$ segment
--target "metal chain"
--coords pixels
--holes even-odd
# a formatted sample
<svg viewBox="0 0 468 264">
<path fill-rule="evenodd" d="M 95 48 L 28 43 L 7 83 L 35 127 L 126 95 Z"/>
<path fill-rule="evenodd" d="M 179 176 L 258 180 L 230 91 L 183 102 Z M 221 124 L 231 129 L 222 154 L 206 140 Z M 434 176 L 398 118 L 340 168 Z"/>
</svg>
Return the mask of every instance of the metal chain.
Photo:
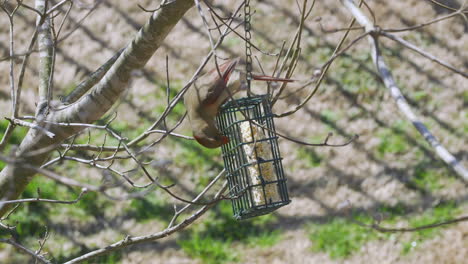
<svg viewBox="0 0 468 264">
<path fill-rule="evenodd" d="M 252 72 L 252 60 L 251 39 L 251 13 L 250 0 L 245 0 L 244 9 L 244 28 L 245 34 L 246 66 L 246 77 L 248 93 L 246 94 L 250 95 L 251 88 Z"/>
</svg>

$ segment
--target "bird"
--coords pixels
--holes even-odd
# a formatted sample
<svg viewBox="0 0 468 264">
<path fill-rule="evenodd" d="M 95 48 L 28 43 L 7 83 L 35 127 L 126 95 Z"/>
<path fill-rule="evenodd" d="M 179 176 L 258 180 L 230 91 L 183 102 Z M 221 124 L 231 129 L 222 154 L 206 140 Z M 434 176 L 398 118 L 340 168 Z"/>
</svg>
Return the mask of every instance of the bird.
<svg viewBox="0 0 468 264">
<path fill-rule="evenodd" d="M 184 104 L 187 110 L 190 124 L 192 129 L 194 139 L 200 144 L 207 148 L 217 148 L 229 142 L 229 138 L 223 135 L 216 126 L 215 118 L 218 113 L 220 106 L 231 97 L 238 92 L 247 88 L 246 73 L 235 69 L 240 60 L 238 57 L 234 59 L 230 59 L 216 68 L 212 69 L 197 79 L 194 83 L 186 92 L 184 96 Z M 253 80 L 270 81 L 291 82 L 295 80 L 261 75 L 252 75 Z"/>
</svg>

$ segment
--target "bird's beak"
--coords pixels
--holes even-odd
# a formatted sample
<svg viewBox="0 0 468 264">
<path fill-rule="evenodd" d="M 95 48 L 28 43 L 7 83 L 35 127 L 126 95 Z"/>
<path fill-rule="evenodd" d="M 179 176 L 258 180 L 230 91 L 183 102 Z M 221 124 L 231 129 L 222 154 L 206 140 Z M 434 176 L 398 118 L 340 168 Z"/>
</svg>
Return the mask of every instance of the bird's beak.
<svg viewBox="0 0 468 264">
<path fill-rule="evenodd" d="M 221 140 L 223 144 L 223 145 L 229 143 L 230 139 L 228 138 L 230 137 L 222 136 Z"/>
</svg>

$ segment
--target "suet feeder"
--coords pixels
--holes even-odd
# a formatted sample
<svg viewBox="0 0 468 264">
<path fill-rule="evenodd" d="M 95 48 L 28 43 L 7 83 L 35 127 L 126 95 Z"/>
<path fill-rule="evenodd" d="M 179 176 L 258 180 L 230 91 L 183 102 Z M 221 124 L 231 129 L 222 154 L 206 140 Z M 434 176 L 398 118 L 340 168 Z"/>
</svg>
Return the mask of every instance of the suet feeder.
<svg viewBox="0 0 468 264">
<path fill-rule="evenodd" d="M 230 139 L 229 143 L 222 146 L 222 152 L 233 207 L 234 217 L 239 220 L 267 214 L 281 207 L 290 203 L 277 138 L 275 131 L 274 122 L 268 95 L 261 96 L 251 97 L 228 101 L 221 108 L 217 118 L 218 127 L 222 133 Z"/>
</svg>

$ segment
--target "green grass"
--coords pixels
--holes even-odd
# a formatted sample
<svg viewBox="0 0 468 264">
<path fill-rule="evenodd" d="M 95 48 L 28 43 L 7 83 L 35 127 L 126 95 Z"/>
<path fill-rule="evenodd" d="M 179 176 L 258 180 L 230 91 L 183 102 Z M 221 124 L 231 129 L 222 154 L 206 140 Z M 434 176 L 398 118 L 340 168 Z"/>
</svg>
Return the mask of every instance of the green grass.
<svg viewBox="0 0 468 264">
<path fill-rule="evenodd" d="M 394 157 L 411 152 L 415 161 L 425 162 L 426 152 L 432 152 L 432 149 L 427 141 L 419 133 L 409 121 L 399 119 L 393 122 L 390 127 L 380 128 L 376 134 L 379 140 L 379 143 L 375 151 L 375 155 L 380 158 L 384 158 L 387 154 Z M 430 128 L 431 122 L 426 122 L 425 125 Z"/>
<path fill-rule="evenodd" d="M 375 94 L 381 92 L 379 80 L 370 72 L 364 69 L 365 66 L 369 69 L 374 69 L 371 58 L 368 52 L 360 52 L 353 55 L 354 60 L 347 56 L 343 56 L 339 58 L 333 63 L 331 72 L 332 76 L 332 80 L 336 80 L 345 92 L 354 95 L 361 95 L 360 100 L 362 102 L 369 102 L 375 99 Z M 314 60 L 327 61 L 332 53 L 332 49 L 328 47 L 322 47 L 313 52 L 314 56 L 320 55 L 318 59 L 314 57 Z"/>
<path fill-rule="evenodd" d="M 247 240 L 247 244 L 254 247 L 256 246 L 262 248 L 268 248 L 273 246 L 279 242 L 282 238 L 282 235 L 280 230 L 273 230 L 271 231 L 265 231 L 258 234 L 254 236 L 250 236 L 245 240 Z"/>
<path fill-rule="evenodd" d="M 8 225 L 16 226 L 16 234 L 22 239 L 26 239 L 29 237 L 42 237 L 46 230 L 45 227 L 49 223 L 48 219 L 48 211 L 44 206 L 40 206 L 34 205 L 30 203 L 26 203 L 17 208 L 15 212 L 5 221 Z M 5 229 L 0 229 L 0 237 L 9 237 L 9 233 L 4 230 Z"/>
<path fill-rule="evenodd" d="M 22 195 L 23 198 L 27 198 L 38 197 L 38 192 L 40 198 L 51 199 L 56 199 L 58 195 L 67 194 L 62 190 L 61 190 L 56 182 L 43 177 L 34 177 L 28 185 Z"/>
<path fill-rule="evenodd" d="M 174 137 L 170 140 L 173 141 L 177 147 L 181 151 L 175 159 L 176 164 L 180 166 L 187 166 L 191 167 L 197 171 L 205 171 L 209 169 L 214 169 L 221 170 L 223 167 L 221 159 L 221 148 L 213 149 L 209 149 L 202 146 L 197 142 L 193 140 L 188 140 Z"/>
<path fill-rule="evenodd" d="M 18 236 L 23 238 L 28 237 L 37 237 L 42 235 L 45 231 L 45 226 L 50 222 L 49 219 L 50 207 L 44 203 L 22 203 L 6 221 L 11 225 L 16 225 L 16 231 Z M 58 194 L 56 193 L 63 193 L 57 188 L 57 184 L 53 181 L 39 177 L 35 177 L 23 192 L 20 198 L 34 198 L 38 197 L 38 189 L 40 194 L 39 197 L 49 199 L 56 199 Z M 8 234 L 1 234 L 2 236 Z"/>
<path fill-rule="evenodd" d="M 130 205 L 127 209 L 128 214 L 132 215 L 135 220 L 139 222 L 147 222 L 151 221 L 155 219 L 161 220 L 167 223 L 170 221 L 174 213 L 172 205 L 163 201 L 156 196 L 156 193 L 152 192 L 144 197 L 132 199 Z"/>
<path fill-rule="evenodd" d="M 93 192 L 89 192 L 76 204 L 29 203 L 22 203 L 7 220 L 2 222 L 16 226 L 16 230 L 13 232 L 18 240 L 27 247 L 37 249 L 37 240 L 43 237 L 47 228 L 50 234 L 50 240 L 54 240 L 53 244 L 61 243 L 56 241 L 70 242 L 69 238 L 62 235 L 51 227 L 64 221 L 68 224 L 73 222 L 75 223 L 94 222 L 96 218 L 104 217 L 104 213 L 111 208 L 112 203 L 106 198 Z M 33 178 L 31 182 L 22 194 L 20 198 L 33 198 L 38 197 L 38 189 L 40 198 L 66 200 L 74 200 L 78 195 L 79 191 L 58 184 L 54 181 L 43 177 L 38 176 Z M 58 251 L 54 248 L 49 256 L 53 261 L 62 262 L 74 256 L 79 256 L 92 249 L 93 245 L 90 244 L 84 245 L 77 244 L 72 248 L 65 251 Z M 88 263 L 120 263 L 121 253 L 117 252 L 99 258 Z M 11 237 L 11 233 L 0 228 L 0 238 L 7 238 Z M 26 263 L 26 261 L 20 261 L 24 258 L 20 256 L 13 258 L 19 260 L 17 263 Z M 49 242 L 43 251 L 49 251 Z"/>
<path fill-rule="evenodd" d="M 462 100 L 463 98 L 463 103 L 464 105 L 468 105 L 468 91 L 466 90 L 462 92 L 459 96 L 461 96 Z"/>
<path fill-rule="evenodd" d="M 8 223 L 12 225 L 16 225 L 16 229 L 18 236 L 27 239 L 36 239 L 45 231 L 44 227 L 53 222 L 54 218 L 61 219 L 65 213 L 70 221 L 85 220 L 89 220 L 91 217 L 102 216 L 105 210 L 110 207 L 111 203 L 108 199 L 104 198 L 94 192 L 87 192 L 77 204 L 57 204 L 38 202 L 22 203 L 6 221 Z M 54 181 L 37 175 L 28 185 L 20 198 L 34 198 L 39 197 L 44 199 L 67 200 L 74 200 L 80 192 L 58 184 Z"/>
<path fill-rule="evenodd" d="M 8 155 L 11 149 L 12 145 L 19 145 L 26 134 L 28 130 L 27 128 L 19 126 L 16 126 L 8 142 L 4 151 L 4 154 Z M 5 132 L 8 126 L 9 122 L 8 120 L 4 119 L 0 120 L 0 141 L 2 140 Z M 4 168 L 6 164 L 2 161 L 0 159 L 0 171 Z"/>
<path fill-rule="evenodd" d="M 335 111 L 329 110 L 327 109 L 320 112 L 321 118 L 327 121 L 328 122 L 333 123 L 339 120 L 341 115 Z"/>
<path fill-rule="evenodd" d="M 203 263 L 210 264 L 222 263 L 229 262 L 238 261 L 238 257 L 236 253 L 230 247 L 230 241 L 224 241 L 216 239 L 212 237 L 203 237 L 198 233 L 194 233 L 189 239 L 185 239 L 178 242 L 179 246 L 191 257 L 201 259 Z"/>
<path fill-rule="evenodd" d="M 22 139 L 23 139 L 26 134 L 28 130 L 27 128 L 19 126 L 17 126 L 14 131 L 11 137 L 10 136 L 9 144 L 20 144 Z M 0 120 L 0 138 L 3 138 L 4 133 L 8 127 L 9 121 L 4 119 L 2 120 Z"/>
<path fill-rule="evenodd" d="M 312 149 L 311 148 L 307 148 L 301 147 L 302 148 L 298 148 L 298 154 L 299 158 L 303 159 L 308 162 L 307 163 L 307 164 L 312 167 L 316 167 L 320 166 L 321 163 L 323 158 L 319 155 Z"/>
<path fill-rule="evenodd" d="M 189 256 L 199 258 L 205 263 L 214 263 L 237 262 L 242 261 L 241 255 L 237 254 L 234 245 L 241 244 L 251 247 L 270 247 L 281 240 L 281 231 L 276 229 L 273 230 L 268 226 L 277 221 L 273 215 L 266 215 L 247 220 L 240 221 L 233 219 L 231 206 L 229 202 L 224 202 L 217 206 L 216 208 L 204 222 L 194 227 L 177 242 L 181 247 Z"/>
<path fill-rule="evenodd" d="M 52 263 L 63 263 L 75 258 L 83 255 L 90 251 L 95 250 L 101 248 L 95 245 L 89 245 L 93 243 L 89 243 L 86 245 L 78 245 L 72 248 L 66 252 L 62 252 L 59 255 L 49 256 L 49 258 L 52 257 Z M 87 261 L 81 262 L 79 263 L 90 264 L 113 264 L 122 263 L 121 260 L 123 256 L 123 250 L 118 250 L 109 253 L 105 255 L 99 256 Z M 63 240 L 65 242 L 70 240 L 65 237 L 61 236 L 57 239 Z"/>
<path fill-rule="evenodd" d="M 59 95 L 63 96 L 66 96 L 70 94 L 76 87 L 79 83 L 70 82 L 72 83 L 68 83 L 64 85 L 63 86 L 61 89 L 61 94 Z"/>
<path fill-rule="evenodd" d="M 77 209 L 83 210 L 86 214 L 97 217 L 98 216 L 103 216 L 106 208 L 111 208 L 113 203 L 110 200 L 95 192 L 90 192 L 83 196 L 83 198 L 75 205 L 77 205 Z"/>
<path fill-rule="evenodd" d="M 429 35 L 421 32 L 414 31 L 413 33 L 405 37 L 406 40 L 421 48 L 426 48 L 434 44 L 434 42 Z"/>
<path fill-rule="evenodd" d="M 426 102 L 431 99 L 431 98 L 430 94 L 426 91 L 416 91 L 411 94 L 412 99 L 416 102 Z"/>
<path fill-rule="evenodd" d="M 370 228 L 363 227 L 348 219 L 344 218 L 335 218 L 323 223 L 313 223 L 308 226 L 309 238 L 313 243 L 312 250 L 316 252 L 326 252 L 330 257 L 335 259 L 348 257 L 358 252 L 364 244 L 374 240 L 394 239 L 396 235 L 402 238 L 400 242 L 402 246 L 402 254 L 404 255 L 416 249 L 420 243 L 425 240 L 435 238 L 442 228 L 432 228 L 410 233 L 412 236 L 403 238 L 402 233 L 384 233 L 378 232 Z M 460 212 L 459 206 L 452 202 L 446 203 L 442 203 L 434 208 L 430 208 L 419 214 L 412 213 L 407 207 L 402 204 L 390 207 L 388 206 L 382 206 L 376 212 L 382 218 L 380 225 L 384 227 L 392 227 L 398 222 L 406 220 L 408 229 L 446 221 L 455 218 Z M 368 213 L 361 213 L 353 216 L 353 218 L 367 224 L 374 222 Z"/>
<path fill-rule="evenodd" d="M 113 121 L 110 126 L 111 130 L 112 129 L 118 133 L 122 136 L 131 139 L 137 136 L 145 131 L 150 124 L 148 122 L 141 120 L 140 122 L 136 123 L 132 123 L 121 121 Z"/>
<path fill-rule="evenodd" d="M 419 166 L 415 168 L 414 175 L 412 179 L 414 184 L 420 188 L 426 189 L 430 191 L 436 191 L 441 189 L 445 186 L 441 182 L 442 178 L 450 174 L 448 172 L 446 169 L 427 168 L 426 166 Z"/>
<path fill-rule="evenodd" d="M 460 213 L 460 209 L 456 204 L 452 202 L 443 203 L 433 208 L 426 210 L 423 214 L 409 218 L 409 227 L 416 227 L 423 226 L 446 221 L 454 218 Z M 420 243 L 425 240 L 433 238 L 440 232 L 441 228 L 431 228 L 418 231 L 412 233 L 410 240 L 403 242 L 402 254 L 407 254 L 412 251 L 415 250 Z M 417 242 L 414 245 L 413 242 Z"/>
<path fill-rule="evenodd" d="M 64 213 L 71 219 L 89 219 L 90 216 L 95 216 L 106 209 L 111 203 L 105 198 L 98 198 L 97 194 L 93 192 L 89 192 L 83 196 L 81 200 L 75 204 L 54 204 L 41 202 L 37 203 L 33 202 L 21 204 L 8 219 L 7 223 L 18 226 L 16 230 L 20 237 L 28 238 L 33 238 L 38 236 L 44 231 L 44 227 L 49 224 L 54 217 L 62 217 Z M 73 200 L 78 196 L 79 192 L 57 184 L 55 181 L 39 176 L 32 179 L 22 194 L 20 198 L 35 198 L 39 197 L 45 199 L 68 200 Z"/>
<path fill-rule="evenodd" d="M 168 120 L 170 120 L 174 121 L 180 119 L 183 115 L 185 113 L 186 109 L 183 103 L 181 102 L 179 102 L 172 110 L 170 114 L 168 116 Z M 163 113 L 166 109 L 167 108 L 167 104 L 158 104 L 155 108 L 155 110 L 158 115 Z"/>
<path fill-rule="evenodd" d="M 358 251 L 366 243 L 371 240 L 379 238 L 376 232 L 360 226 L 345 219 L 341 218 L 335 218 L 324 224 L 312 224 L 309 228 L 309 238 L 313 243 L 312 250 L 316 252 L 321 251 L 328 253 L 331 258 L 345 258 Z"/>
<path fill-rule="evenodd" d="M 224 46 L 228 48 L 232 48 L 241 46 L 243 43 L 241 39 L 237 37 L 227 37 L 223 43 Z"/>
<path fill-rule="evenodd" d="M 393 154 L 403 154 L 409 151 L 410 147 L 406 139 L 402 134 L 393 132 L 389 129 L 383 129 L 378 135 L 380 141 L 377 147 L 378 156 L 383 157 L 386 153 Z"/>
<path fill-rule="evenodd" d="M 173 108 L 171 112 L 168 116 L 168 120 L 177 120 L 181 118 L 185 112 L 186 110 L 182 100 Z M 152 100 L 156 100 L 162 103 L 158 103 L 155 108 L 155 111 L 158 116 L 164 112 L 166 110 L 167 106 L 166 99 L 167 101 L 166 94 L 164 91 L 163 95 L 156 98 L 152 98 Z M 173 83 L 175 82 L 171 83 L 170 97 L 171 101 L 183 87 L 183 85 L 181 82 Z M 166 87 L 166 83 L 162 85 L 158 85 L 161 87 Z"/>
<path fill-rule="evenodd" d="M 106 255 L 100 256 L 91 260 L 83 262 L 83 263 L 88 264 L 104 263 L 107 264 L 116 264 L 121 263 L 121 259 L 123 255 L 122 252 L 123 251 L 115 251 Z"/>
<path fill-rule="evenodd" d="M 385 219 L 386 223 L 394 223 L 397 218 L 397 217 L 402 216 L 408 213 L 408 209 L 407 208 L 404 204 L 399 203 L 394 206 L 385 206 L 385 205 L 378 208 L 377 212 Z"/>
</svg>

